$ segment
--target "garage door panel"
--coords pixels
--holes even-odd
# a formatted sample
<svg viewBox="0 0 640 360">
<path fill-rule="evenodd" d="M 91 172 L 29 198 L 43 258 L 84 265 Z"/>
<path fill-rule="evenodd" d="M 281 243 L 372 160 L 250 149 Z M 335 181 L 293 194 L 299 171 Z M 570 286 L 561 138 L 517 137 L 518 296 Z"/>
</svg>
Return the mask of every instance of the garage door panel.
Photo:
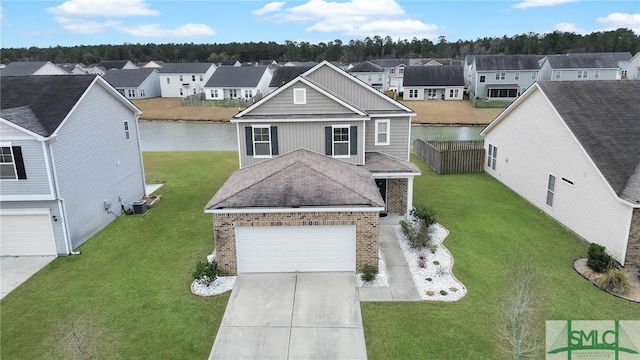
<svg viewBox="0 0 640 360">
<path fill-rule="evenodd" d="M 57 255 L 51 222 L 49 214 L 2 214 L 0 217 L 0 256 L 34 256 Z"/>
<path fill-rule="evenodd" d="M 282 272 L 345 271 L 355 272 L 355 225 L 345 226 L 292 226 L 270 227 L 236 227 L 236 238 L 238 269 L 238 273 L 267 272 Z"/>
</svg>

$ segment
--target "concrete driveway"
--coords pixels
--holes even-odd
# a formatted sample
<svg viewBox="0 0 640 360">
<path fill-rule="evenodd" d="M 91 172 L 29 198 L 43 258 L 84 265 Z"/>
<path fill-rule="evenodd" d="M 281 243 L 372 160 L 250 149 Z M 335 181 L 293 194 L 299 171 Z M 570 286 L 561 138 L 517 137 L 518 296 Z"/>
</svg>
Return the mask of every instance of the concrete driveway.
<svg viewBox="0 0 640 360">
<path fill-rule="evenodd" d="M 290 273 L 286 274 L 262 274 L 240 275 L 237 279 L 211 352 L 209 359 L 366 359 L 367 357 L 356 279 L 353 273 Z"/>
<path fill-rule="evenodd" d="M 21 256 L 17 257 L 11 256 L 4 257 L 0 257 L 0 300 L 33 275 L 39 271 L 56 258 L 56 256 Z"/>
</svg>

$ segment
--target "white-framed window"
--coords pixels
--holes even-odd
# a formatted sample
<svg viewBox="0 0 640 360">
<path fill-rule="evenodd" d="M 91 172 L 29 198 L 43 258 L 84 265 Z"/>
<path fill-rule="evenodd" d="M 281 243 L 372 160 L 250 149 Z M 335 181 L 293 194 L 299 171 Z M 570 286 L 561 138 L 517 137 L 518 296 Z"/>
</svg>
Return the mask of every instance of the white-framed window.
<svg viewBox="0 0 640 360">
<path fill-rule="evenodd" d="M 557 79 L 561 79 L 561 72 L 562 74 L 561 70 L 558 70 L 554 71 L 554 78 Z"/>
<path fill-rule="evenodd" d="M 368 82 L 371 82 L 372 80 L 372 75 L 370 74 L 368 74 L 367 79 Z"/>
<path fill-rule="evenodd" d="M 427 89 L 427 98 L 430 99 L 436 99 L 437 95 L 436 89 Z"/>
<path fill-rule="evenodd" d="M 253 137 L 253 151 L 254 157 L 271 157 L 271 144 L 270 125 L 252 125 Z"/>
<path fill-rule="evenodd" d="M 395 72 L 395 68 L 390 68 L 392 69 L 389 69 L 390 74 L 394 74 Z"/>
<path fill-rule="evenodd" d="M 514 77 L 515 80 L 519 80 L 520 76 L 520 72 L 515 72 Z"/>
<path fill-rule="evenodd" d="M 170 78 L 169 77 L 165 80 L 167 80 L 167 84 L 170 84 Z"/>
<path fill-rule="evenodd" d="M 594 79 L 599 79 L 600 77 L 600 70 L 594 70 Z M 623 75 L 627 73 L 623 71 Z"/>
<path fill-rule="evenodd" d="M 193 90 L 193 94 L 196 94 L 196 90 L 197 91 L 195 87 Z"/>
<path fill-rule="evenodd" d="M 493 98 L 514 98 L 518 96 L 518 89 L 488 89 L 487 94 L 488 92 L 488 97 Z"/>
<path fill-rule="evenodd" d="M 409 92 L 409 98 L 417 98 L 418 96 L 418 90 L 416 89 L 410 89 Z"/>
<path fill-rule="evenodd" d="M 378 81 L 382 82 L 380 81 L 382 81 L 382 76 L 380 73 L 378 76 Z"/>
<path fill-rule="evenodd" d="M 192 75 L 192 81 L 195 82 L 196 80 L 196 75 Z"/>
<path fill-rule="evenodd" d="M 486 76 L 485 75 L 481 75 L 479 79 L 479 82 L 484 83 L 486 79 Z"/>
<path fill-rule="evenodd" d="M 404 72 L 404 67 L 399 67 L 398 70 L 398 75 L 402 75 Z"/>
<path fill-rule="evenodd" d="M 495 77 L 496 80 L 505 80 L 506 76 L 506 73 L 504 72 L 496 72 Z"/>
<path fill-rule="evenodd" d="M 130 140 L 130 136 L 129 121 L 127 120 L 125 121 L 124 122 L 124 130 L 126 142 Z"/>
<path fill-rule="evenodd" d="M 203 75 L 201 75 L 203 74 L 199 75 L 199 81 L 203 81 Z"/>
<path fill-rule="evenodd" d="M 145 89 L 140 89 L 140 97 L 145 97 Z"/>
<path fill-rule="evenodd" d="M 493 144 L 489 144 L 488 152 L 488 156 L 487 161 L 488 159 L 488 167 L 492 169 L 492 170 L 496 170 L 497 158 L 497 147 L 492 145 Z"/>
<path fill-rule="evenodd" d="M 183 75 L 179 75 L 179 81 L 183 81 Z"/>
<path fill-rule="evenodd" d="M 127 94 L 128 92 L 128 98 L 135 98 L 135 90 L 133 89 L 128 89 Z"/>
<path fill-rule="evenodd" d="M 538 72 L 537 71 L 533 71 L 532 73 L 531 71 L 531 79 L 533 80 L 537 80 L 538 74 Z"/>
<path fill-rule="evenodd" d="M 184 94 L 183 88 L 181 86 L 180 91 L 180 95 L 183 96 Z"/>
<path fill-rule="evenodd" d="M 244 97 L 248 99 L 249 97 L 250 99 L 253 95 L 252 94 L 252 90 L 249 90 L 245 89 L 244 93 Z"/>
<path fill-rule="evenodd" d="M 350 125 L 333 125 L 332 128 L 333 141 L 332 144 L 332 153 L 334 157 L 350 157 Z"/>
<path fill-rule="evenodd" d="M 450 94 L 449 94 L 450 96 L 448 97 L 453 98 L 458 98 L 459 94 L 459 89 L 450 89 Z"/>
<path fill-rule="evenodd" d="M 587 79 L 588 77 L 588 70 L 578 70 L 577 73 L 577 79 Z"/>
<path fill-rule="evenodd" d="M 293 103 L 296 104 L 306 104 L 306 88 L 294 88 L 293 91 Z"/>
<path fill-rule="evenodd" d="M 375 145 L 390 145 L 390 119 L 384 119 L 382 120 L 375 120 Z"/>
<path fill-rule="evenodd" d="M 548 179 L 548 183 L 546 201 L 546 205 L 550 207 L 553 207 L 553 203 L 555 190 L 555 182 L 556 178 L 555 176 L 550 174 Z"/>
<path fill-rule="evenodd" d="M 218 98 L 218 90 L 216 89 L 211 89 L 210 92 L 211 97 L 214 98 Z"/>
<path fill-rule="evenodd" d="M 238 94 L 237 89 L 231 89 L 229 90 L 230 98 L 234 99 L 238 98 Z"/>
<path fill-rule="evenodd" d="M 0 144 L 0 180 L 18 180 L 16 165 L 13 150 L 11 144 Z"/>
</svg>

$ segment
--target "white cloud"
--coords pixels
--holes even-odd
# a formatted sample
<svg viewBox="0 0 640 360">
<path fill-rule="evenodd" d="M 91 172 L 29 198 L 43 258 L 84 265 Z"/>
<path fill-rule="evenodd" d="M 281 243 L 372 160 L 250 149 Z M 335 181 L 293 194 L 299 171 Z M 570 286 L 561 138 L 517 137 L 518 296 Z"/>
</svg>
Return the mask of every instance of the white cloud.
<svg viewBox="0 0 640 360">
<path fill-rule="evenodd" d="M 144 0 L 69 0 L 57 6 L 48 8 L 45 10 L 58 16 L 79 18 L 96 17 L 117 17 L 140 16 L 155 16 L 160 15 L 160 11 L 152 9 Z"/>
<path fill-rule="evenodd" d="M 577 2 L 579 0 L 525 0 L 511 6 L 514 8 L 521 9 L 535 7 L 550 7 L 567 3 Z"/>
<path fill-rule="evenodd" d="M 597 21 L 605 26 L 607 26 L 607 30 L 611 30 L 619 28 L 628 28 L 635 32 L 636 34 L 640 34 L 640 13 L 633 14 L 625 13 L 612 13 L 604 17 L 597 18 Z"/>
<path fill-rule="evenodd" d="M 177 37 L 191 37 L 214 36 L 216 33 L 214 29 L 204 24 L 195 24 L 191 23 L 189 24 L 185 24 L 173 29 L 165 28 L 158 24 L 147 24 L 136 26 L 130 26 L 122 27 L 120 30 L 130 35 L 140 37 L 161 37 L 165 38 L 168 37 L 172 38 Z"/>
<path fill-rule="evenodd" d="M 279 5 L 276 11 L 264 14 L 266 19 L 279 23 L 288 22 L 304 24 L 310 24 L 304 31 L 311 32 L 337 32 L 352 36 L 390 36 L 395 39 L 402 38 L 422 37 L 433 39 L 437 37 L 436 31 L 440 28 L 436 25 L 425 23 L 419 20 L 410 18 L 402 7 L 394 0 L 352 0 L 344 2 L 325 0 L 310 0 L 303 4 L 287 8 Z M 266 6 L 254 11 L 262 12 Z"/>
<path fill-rule="evenodd" d="M 586 30 L 579 27 L 575 24 L 573 23 L 563 22 L 555 25 L 553 29 L 555 31 L 566 32 L 580 34 L 586 34 L 587 32 Z"/>
<path fill-rule="evenodd" d="M 104 21 L 98 21 L 79 19 L 70 18 L 61 16 L 57 16 L 55 19 L 59 26 L 63 29 L 73 33 L 82 34 L 94 34 L 101 33 L 119 26 L 123 23 L 119 21 L 110 20 Z"/>
<path fill-rule="evenodd" d="M 261 16 L 278 11 L 284 6 L 285 2 L 272 2 L 268 3 L 262 8 L 254 10 L 251 13 L 256 16 Z"/>
</svg>

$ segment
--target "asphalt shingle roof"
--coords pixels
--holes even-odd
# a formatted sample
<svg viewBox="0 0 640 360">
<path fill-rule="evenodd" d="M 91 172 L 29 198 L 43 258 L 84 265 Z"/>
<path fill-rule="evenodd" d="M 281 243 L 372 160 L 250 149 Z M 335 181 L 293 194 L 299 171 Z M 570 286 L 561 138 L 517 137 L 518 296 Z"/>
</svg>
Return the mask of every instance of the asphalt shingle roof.
<svg viewBox="0 0 640 360">
<path fill-rule="evenodd" d="M 277 68 L 276 68 L 272 78 L 270 82 L 269 87 L 277 88 L 285 84 L 294 79 L 301 74 L 312 68 L 314 66 L 282 66 Z"/>
<path fill-rule="evenodd" d="M 264 74 L 269 69 L 265 66 L 236 67 L 228 66 L 218 67 L 204 87 L 256 87 Z"/>
<path fill-rule="evenodd" d="M 101 66 L 105 68 L 106 70 L 117 69 L 123 69 L 123 67 L 130 61 L 126 60 L 104 60 L 95 65 L 97 66 Z"/>
<path fill-rule="evenodd" d="M 378 152 L 365 152 L 365 168 L 372 173 L 379 172 L 389 173 L 389 172 L 412 173 L 420 174 L 421 172 L 419 168 L 414 163 L 392 156 Z"/>
<path fill-rule="evenodd" d="M 41 76 L 14 76 L 3 78 L 0 84 L 0 116 L 18 125 L 42 136 L 47 137 L 53 133 L 85 92 L 96 76 L 82 75 L 43 75 Z"/>
<path fill-rule="evenodd" d="M 640 202 L 640 81 L 601 80 L 603 81 L 542 81 L 538 83 L 540 87 L 614 190 L 621 198 L 635 203 Z"/>
<path fill-rule="evenodd" d="M 211 63 L 165 63 L 162 67 L 157 69 L 161 73 L 206 73 L 211 66 L 215 64 Z"/>
<path fill-rule="evenodd" d="M 610 53 L 574 53 L 572 54 L 550 55 L 546 57 L 551 68 L 556 69 L 585 68 L 597 68 L 618 69 L 618 60 Z"/>
<path fill-rule="evenodd" d="M 364 168 L 304 149 L 300 149 L 239 170 L 235 171 L 204 208 L 209 209 L 238 208 L 335 207 L 384 207 L 384 202 L 370 172 Z"/>
<path fill-rule="evenodd" d="M 385 71 L 382 67 L 372 63 L 368 61 L 366 61 L 353 66 L 350 70 L 349 68 L 348 72 L 385 72 Z"/>
<path fill-rule="evenodd" d="M 412 66 L 405 68 L 403 84 L 406 86 L 464 86 L 464 66 L 448 65 L 444 65 L 442 66 Z"/>
<path fill-rule="evenodd" d="M 138 69 L 114 69 L 110 70 L 104 74 L 103 78 L 108 82 L 114 87 L 137 87 L 141 85 L 155 70 L 154 68 L 140 68 Z"/>
<path fill-rule="evenodd" d="M 48 63 L 47 61 L 32 61 L 28 62 L 14 62 L 7 64 L 5 68 L 0 71 L 0 75 L 5 76 L 18 76 L 33 75 L 37 71 Z"/>
<path fill-rule="evenodd" d="M 382 67 L 386 68 L 395 67 L 402 65 L 409 66 L 410 64 L 410 60 L 408 59 L 376 59 L 374 60 L 370 60 L 370 62 Z"/>
<path fill-rule="evenodd" d="M 476 69 L 480 71 L 505 70 L 539 70 L 540 66 L 538 60 L 537 55 L 475 55 L 474 57 L 476 65 Z"/>
</svg>

